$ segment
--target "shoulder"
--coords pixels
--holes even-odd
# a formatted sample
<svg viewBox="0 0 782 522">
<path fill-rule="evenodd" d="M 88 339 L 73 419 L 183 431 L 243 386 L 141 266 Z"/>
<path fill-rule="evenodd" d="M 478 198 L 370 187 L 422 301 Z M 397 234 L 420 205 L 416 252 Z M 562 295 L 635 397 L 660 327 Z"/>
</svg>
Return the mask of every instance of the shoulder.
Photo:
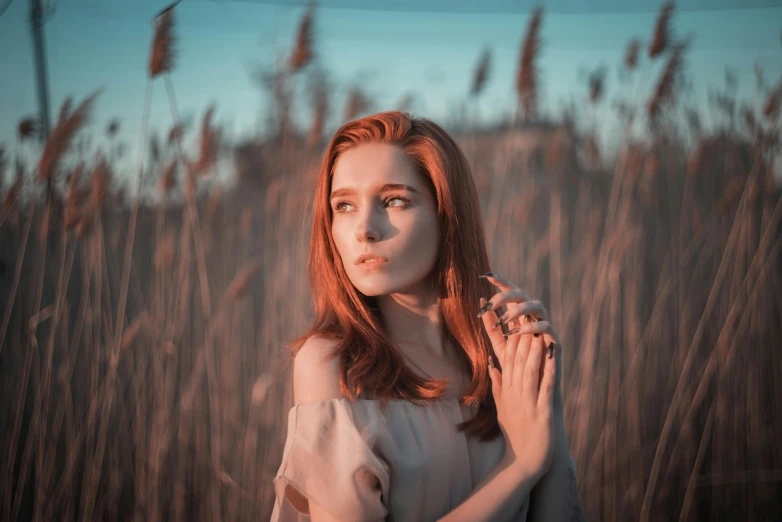
<svg viewBox="0 0 782 522">
<path fill-rule="evenodd" d="M 322 401 L 342 397 L 339 380 L 339 357 L 329 358 L 329 355 L 339 342 L 338 340 L 314 335 L 303 344 L 295 356 L 293 366 L 293 372 L 294 404 L 298 404 Z"/>
</svg>

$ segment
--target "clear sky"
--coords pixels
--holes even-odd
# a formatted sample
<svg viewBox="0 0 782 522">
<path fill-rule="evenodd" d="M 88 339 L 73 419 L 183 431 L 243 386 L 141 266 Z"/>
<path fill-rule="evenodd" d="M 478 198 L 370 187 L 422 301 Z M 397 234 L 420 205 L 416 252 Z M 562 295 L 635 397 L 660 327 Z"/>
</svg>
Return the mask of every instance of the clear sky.
<svg viewBox="0 0 782 522">
<path fill-rule="evenodd" d="M 359 82 L 375 100 L 374 111 L 391 109 L 405 92 L 413 92 L 416 102 L 412 112 L 445 121 L 467 94 L 476 60 L 486 45 L 494 51 L 489 82 L 479 104 L 484 121 L 511 110 L 515 103 L 514 84 L 520 47 L 532 3 L 503 0 L 487 0 L 479 2 L 321 0 L 315 17 L 316 51 L 337 88 L 334 111 L 340 116 L 345 92 L 350 83 Z M 172 77 L 180 113 L 198 122 L 209 103 L 216 102 L 215 118 L 229 137 L 251 136 L 263 122 L 258 113 L 266 108 L 264 96 L 251 79 L 250 70 L 256 64 L 271 65 L 275 52 L 290 50 L 305 0 L 284 2 L 184 0 L 176 7 L 177 63 Z M 152 29 L 151 18 L 170 1 L 146 0 L 49 0 L 57 8 L 45 27 L 48 58 L 52 120 L 68 94 L 78 101 L 99 87 L 105 88 L 96 102 L 91 134 L 101 134 L 110 118 L 121 120 L 120 138 L 130 146 L 133 163 L 141 127 Z M 764 100 L 755 90 L 754 65 L 763 67 L 768 84 L 778 83 L 782 74 L 782 0 L 693 0 L 678 2 L 672 25 L 676 35 L 694 34 L 695 39 L 686 56 L 686 71 L 693 84 L 694 101 L 705 109 L 708 89 L 723 88 L 727 66 L 737 75 L 739 96 L 760 105 Z M 561 100 L 573 98 L 582 104 L 586 93 L 585 74 L 599 66 L 608 67 L 607 90 L 610 97 L 620 86 L 617 72 L 629 38 L 637 37 L 647 44 L 661 3 L 637 0 L 630 7 L 617 0 L 563 0 L 544 3 L 540 65 L 543 109 L 557 110 Z M 28 19 L 29 0 L 13 0 L 0 19 L 0 140 L 15 149 L 17 121 L 37 111 L 32 39 Z M 164 82 L 155 81 L 150 124 L 164 134 L 172 122 Z M 603 141 L 615 139 L 610 107 L 606 101 L 598 114 Z M 656 78 L 662 62 L 649 63 L 644 54 L 640 75 L 648 84 Z M 638 87 L 639 99 L 645 98 L 650 85 Z M 306 122 L 307 112 L 300 113 L 300 122 Z"/>
</svg>

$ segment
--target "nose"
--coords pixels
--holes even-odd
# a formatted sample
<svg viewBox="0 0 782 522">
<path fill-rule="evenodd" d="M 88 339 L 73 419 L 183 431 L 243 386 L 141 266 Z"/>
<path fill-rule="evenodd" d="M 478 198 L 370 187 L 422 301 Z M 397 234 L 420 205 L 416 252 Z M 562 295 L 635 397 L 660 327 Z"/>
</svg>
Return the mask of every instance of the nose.
<svg viewBox="0 0 782 522">
<path fill-rule="evenodd" d="M 358 241 L 363 242 L 375 242 L 379 240 L 380 236 L 377 226 L 373 222 L 372 212 L 370 210 L 369 215 L 364 216 L 357 225 L 355 233 Z"/>
</svg>

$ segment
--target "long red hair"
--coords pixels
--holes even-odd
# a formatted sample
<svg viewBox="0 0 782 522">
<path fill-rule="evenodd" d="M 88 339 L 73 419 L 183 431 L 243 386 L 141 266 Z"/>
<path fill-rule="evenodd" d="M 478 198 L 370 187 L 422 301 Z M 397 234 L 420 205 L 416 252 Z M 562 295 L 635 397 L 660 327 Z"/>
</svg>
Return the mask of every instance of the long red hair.
<svg viewBox="0 0 782 522">
<path fill-rule="evenodd" d="M 469 405 L 480 404 L 476 416 L 459 424 L 457 429 L 487 441 L 501 435 L 488 372 L 488 357 L 493 356 L 489 337 L 477 316 L 479 299 L 497 292 L 493 285 L 478 275 L 490 270 L 478 195 L 467 160 L 457 144 L 438 124 L 426 118 L 415 118 L 406 113 L 390 111 L 372 115 L 344 124 L 331 139 L 320 166 L 314 196 L 312 229 L 308 258 L 308 275 L 314 303 L 315 320 L 308 332 L 286 345 L 294 357 L 306 340 L 315 335 L 339 340 L 330 357 L 340 357 L 340 386 L 343 396 L 353 401 L 364 391 L 379 399 L 383 408 L 388 399 L 400 399 L 422 404 L 439 399 L 444 395 L 449 379 L 424 379 L 410 370 L 398 349 L 391 343 L 384 330 L 375 297 L 363 296 L 352 284 L 343 267 L 331 233 L 332 215 L 329 199 L 334 166 L 340 154 L 362 143 L 377 142 L 399 146 L 426 181 L 437 204 L 440 234 L 438 258 L 433 275 L 437 285 L 444 337 L 456 350 L 458 359 L 471 376 L 471 384 L 460 402 Z"/>
</svg>

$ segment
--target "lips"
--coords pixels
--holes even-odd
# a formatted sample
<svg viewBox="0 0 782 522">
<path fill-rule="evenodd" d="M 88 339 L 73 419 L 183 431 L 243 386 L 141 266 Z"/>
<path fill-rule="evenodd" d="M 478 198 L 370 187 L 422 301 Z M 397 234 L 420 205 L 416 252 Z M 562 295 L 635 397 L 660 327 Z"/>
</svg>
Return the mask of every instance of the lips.
<svg viewBox="0 0 782 522">
<path fill-rule="evenodd" d="M 368 261 L 375 261 L 379 263 L 388 261 L 387 259 L 377 255 L 373 254 L 363 254 L 356 259 L 355 264 L 358 265 L 362 264 Z"/>
</svg>

